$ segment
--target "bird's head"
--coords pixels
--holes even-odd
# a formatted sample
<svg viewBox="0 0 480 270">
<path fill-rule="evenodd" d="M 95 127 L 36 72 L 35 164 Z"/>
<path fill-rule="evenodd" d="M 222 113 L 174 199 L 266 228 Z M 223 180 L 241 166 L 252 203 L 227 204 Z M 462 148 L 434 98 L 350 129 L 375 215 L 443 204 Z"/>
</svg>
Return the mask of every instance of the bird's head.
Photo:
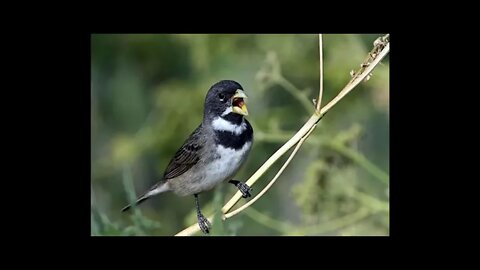
<svg viewBox="0 0 480 270">
<path fill-rule="evenodd" d="M 205 101 L 205 106 L 204 119 L 212 119 L 219 116 L 232 122 L 242 122 L 243 116 L 247 116 L 248 112 L 246 104 L 247 97 L 241 85 L 235 81 L 229 80 L 222 80 L 211 87 L 207 94 Z"/>
</svg>

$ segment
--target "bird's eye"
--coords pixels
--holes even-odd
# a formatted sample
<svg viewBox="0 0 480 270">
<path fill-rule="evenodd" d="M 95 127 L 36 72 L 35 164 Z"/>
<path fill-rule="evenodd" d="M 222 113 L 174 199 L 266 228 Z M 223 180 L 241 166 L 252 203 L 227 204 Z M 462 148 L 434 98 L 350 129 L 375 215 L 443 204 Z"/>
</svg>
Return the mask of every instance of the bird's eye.
<svg viewBox="0 0 480 270">
<path fill-rule="evenodd" d="M 218 95 L 219 99 L 223 101 L 225 97 L 225 95 L 221 93 L 219 94 Z"/>
</svg>

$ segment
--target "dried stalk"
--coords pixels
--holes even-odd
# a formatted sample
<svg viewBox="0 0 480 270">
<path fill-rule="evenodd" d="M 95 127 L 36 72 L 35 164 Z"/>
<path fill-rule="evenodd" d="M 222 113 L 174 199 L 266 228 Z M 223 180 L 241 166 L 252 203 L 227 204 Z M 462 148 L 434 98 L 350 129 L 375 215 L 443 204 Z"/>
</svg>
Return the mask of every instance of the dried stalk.
<svg viewBox="0 0 480 270">
<path fill-rule="evenodd" d="M 363 80 L 370 75 L 373 70 L 379 63 L 389 52 L 388 33 L 386 36 L 378 38 L 374 43 L 374 47 L 358 71 L 353 73 L 353 76 L 349 83 L 341 90 L 339 94 L 320 110 L 316 110 L 310 118 L 294 136 L 289 140 L 268 159 L 245 183 L 251 187 L 273 164 L 291 148 L 296 145 L 301 141 L 303 142 L 313 130 L 321 118 L 336 104 L 357 86 Z M 234 195 L 225 205 L 221 210 L 224 213 L 223 220 L 234 215 L 230 214 L 227 218 L 228 212 L 241 198 L 241 192 L 237 191 Z M 189 227 L 176 234 L 176 236 L 189 236 L 200 230 L 198 224 L 194 224 Z M 282 172 L 291 160 L 296 152 L 295 150 L 281 169 Z M 250 205 L 265 193 L 265 191 L 252 199 Z M 273 182 L 277 180 L 280 172 L 270 181 Z M 321 100 L 317 100 L 317 108 L 320 108 Z M 319 98 L 323 91 L 322 87 L 319 91 Z M 208 219 L 212 221 L 212 215 Z M 237 214 L 242 210 L 234 212 Z M 246 207 L 242 207 L 243 211 Z M 319 42 L 322 42 L 320 37 Z M 323 79 L 321 74 L 321 81 Z"/>
<path fill-rule="evenodd" d="M 323 93 L 323 45 L 322 34 L 319 34 L 319 75 L 320 73 L 319 78 L 320 83 L 319 90 L 319 96 L 317 101 L 316 102 L 316 110 L 320 112 L 322 99 Z"/>
</svg>

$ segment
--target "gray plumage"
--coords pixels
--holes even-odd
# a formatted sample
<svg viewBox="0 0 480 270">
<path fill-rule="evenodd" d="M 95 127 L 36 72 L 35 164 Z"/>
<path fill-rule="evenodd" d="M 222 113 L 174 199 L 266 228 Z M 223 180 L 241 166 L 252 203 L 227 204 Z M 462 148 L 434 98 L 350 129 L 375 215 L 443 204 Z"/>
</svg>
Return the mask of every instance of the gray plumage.
<svg viewBox="0 0 480 270">
<path fill-rule="evenodd" d="M 243 116 L 247 114 L 243 98 L 246 98 L 240 85 L 233 81 L 222 81 L 210 87 L 205 100 L 204 117 L 202 122 L 184 143 L 172 158 L 165 171 L 162 179 L 158 182 L 144 194 L 138 198 L 136 204 L 140 203 L 150 197 L 166 191 L 171 191 L 180 196 L 196 195 L 202 192 L 210 190 L 218 184 L 226 180 L 231 180 L 245 162 L 253 143 L 253 130 L 250 124 Z M 127 205 L 122 211 L 129 209 L 131 205 Z M 208 225 L 206 229 L 202 228 L 203 232 L 208 232 Z M 246 112 L 239 111 L 241 106 Z M 240 92 L 242 98 L 237 98 Z M 199 208 L 197 214 L 201 215 Z M 199 223 L 201 218 L 199 215 Z"/>
</svg>

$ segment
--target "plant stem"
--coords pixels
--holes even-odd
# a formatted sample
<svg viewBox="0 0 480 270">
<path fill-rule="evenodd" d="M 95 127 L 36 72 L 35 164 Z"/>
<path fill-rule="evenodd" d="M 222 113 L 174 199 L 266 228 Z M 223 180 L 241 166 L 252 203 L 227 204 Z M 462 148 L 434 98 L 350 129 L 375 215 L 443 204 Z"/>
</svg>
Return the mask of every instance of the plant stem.
<svg viewBox="0 0 480 270">
<path fill-rule="evenodd" d="M 361 153 L 338 143 L 330 141 L 309 140 L 305 143 L 316 145 L 314 146 L 325 146 L 352 160 L 358 165 L 363 168 L 379 180 L 386 184 L 390 183 L 389 182 L 389 175 L 385 171 L 381 169 L 369 160 Z M 282 142 L 289 138 L 290 138 L 290 133 L 277 134 L 271 133 L 264 133 L 262 132 L 257 140 L 260 141 L 264 141 L 273 143 L 277 143 Z"/>
<path fill-rule="evenodd" d="M 319 80 L 320 84 L 319 89 L 319 95 L 318 99 L 316 103 L 316 111 L 320 111 L 321 107 L 322 98 L 323 92 L 323 45 L 322 34 L 319 34 Z"/>
<path fill-rule="evenodd" d="M 373 70 L 379 63 L 389 52 L 389 46 L 390 44 L 388 43 L 376 58 L 364 69 L 362 73 L 357 76 L 346 85 L 335 98 L 330 101 L 326 106 L 321 109 L 321 115 L 325 114 L 327 112 L 339 101 L 344 97 L 369 75 Z"/>
<path fill-rule="evenodd" d="M 298 143 L 306 134 L 311 132 L 311 131 L 321 118 L 337 103 L 356 87 L 360 82 L 364 80 L 366 76 L 370 74 L 375 67 L 386 55 L 389 51 L 389 43 L 387 43 L 373 61 L 368 63 L 366 67 L 362 66 L 361 73 L 357 73 L 355 78 L 350 81 L 335 98 L 331 100 L 328 104 L 319 111 L 315 111 L 308 121 L 304 124 L 300 130 L 267 160 L 249 179 L 246 183 L 250 187 L 282 156 L 292 147 Z M 227 213 L 240 199 L 242 195 L 238 190 L 222 209 L 223 213 Z M 198 224 L 194 224 L 178 233 L 177 236 L 184 236 L 191 235 L 199 230 Z M 287 83 L 283 85 L 290 85 L 289 90 L 291 91 L 297 88 L 282 77 L 280 78 Z M 311 106 L 307 98 L 305 97 L 300 99 L 306 109 L 308 110 L 305 100 L 309 103 L 308 107 Z M 302 92 L 293 91 L 295 97 L 300 98 L 299 93 Z M 207 218 L 211 221 L 212 217 Z M 375 46 L 374 51 L 378 48 Z"/>
<path fill-rule="evenodd" d="M 268 190 L 276 181 L 283 172 L 285 168 L 286 168 L 298 151 L 303 143 L 308 137 L 315 128 L 316 124 L 310 129 L 310 130 L 299 142 L 287 160 L 275 176 L 269 183 L 259 194 L 249 201 L 237 209 L 231 212 L 224 215 L 224 219 L 230 218 L 235 215 L 242 211 L 248 207 L 265 194 Z"/>
</svg>

